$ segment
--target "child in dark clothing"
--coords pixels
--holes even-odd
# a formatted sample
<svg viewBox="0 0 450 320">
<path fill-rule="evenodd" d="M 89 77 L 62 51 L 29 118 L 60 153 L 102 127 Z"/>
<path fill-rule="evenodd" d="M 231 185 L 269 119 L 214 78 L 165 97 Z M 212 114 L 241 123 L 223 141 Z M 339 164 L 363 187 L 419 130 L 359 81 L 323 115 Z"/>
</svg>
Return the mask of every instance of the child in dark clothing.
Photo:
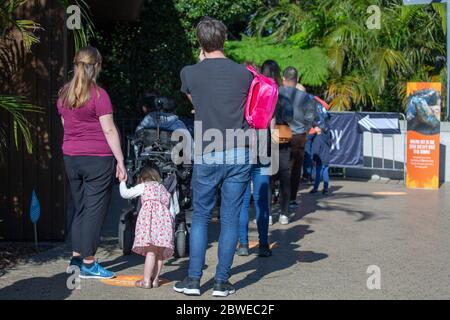
<svg viewBox="0 0 450 320">
<path fill-rule="evenodd" d="M 329 193 L 329 170 L 330 154 L 332 143 L 332 139 L 331 132 L 329 126 L 330 118 L 328 113 L 324 110 L 320 110 L 321 115 L 319 122 L 315 126 L 315 134 L 312 138 L 312 159 L 316 166 L 316 173 L 314 186 L 310 193 L 317 193 L 322 178 L 324 182 L 323 194 L 326 195 Z"/>
</svg>

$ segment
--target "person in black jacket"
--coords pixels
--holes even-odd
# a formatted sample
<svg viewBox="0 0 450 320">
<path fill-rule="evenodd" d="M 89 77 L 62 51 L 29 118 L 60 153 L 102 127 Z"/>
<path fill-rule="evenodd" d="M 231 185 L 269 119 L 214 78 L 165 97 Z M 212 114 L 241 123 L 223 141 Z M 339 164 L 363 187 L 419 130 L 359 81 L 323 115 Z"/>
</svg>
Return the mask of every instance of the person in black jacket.
<svg viewBox="0 0 450 320">
<path fill-rule="evenodd" d="M 289 205 L 291 189 L 291 172 L 290 168 L 291 150 L 292 151 L 290 138 L 289 141 L 279 141 L 278 146 L 278 155 L 279 169 L 275 179 L 278 179 L 280 184 L 280 203 L 279 222 L 284 225 L 289 224 Z M 279 92 L 277 104 L 275 111 L 275 124 L 279 126 L 285 126 L 289 128 L 289 122 L 293 120 L 294 112 L 292 102 L 289 96 L 282 94 L 282 85 L 281 70 L 277 62 L 273 60 L 266 60 L 261 67 L 261 72 L 262 74 L 275 80 L 280 88 L 279 87 Z"/>
<path fill-rule="evenodd" d="M 283 87 L 279 88 L 280 96 L 283 96 L 290 100 L 293 108 L 293 118 L 288 123 L 293 135 L 291 142 L 291 156 L 290 167 L 291 171 L 290 182 L 290 208 L 294 210 L 299 204 L 296 202 L 298 189 L 300 181 L 304 159 L 305 149 L 308 133 L 311 128 L 313 123 L 318 120 L 317 117 L 316 106 L 314 96 L 303 91 L 297 89 L 298 81 L 299 78 L 297 69 L 293 67 L 287 67 L 283 74 Z"/>
</svg>

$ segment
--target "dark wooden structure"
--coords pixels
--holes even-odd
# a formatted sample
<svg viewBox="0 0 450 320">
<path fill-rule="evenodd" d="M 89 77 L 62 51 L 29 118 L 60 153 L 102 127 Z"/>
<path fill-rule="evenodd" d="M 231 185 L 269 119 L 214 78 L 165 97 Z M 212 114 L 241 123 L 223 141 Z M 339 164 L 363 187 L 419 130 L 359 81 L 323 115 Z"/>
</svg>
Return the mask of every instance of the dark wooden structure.
<svg viewBox="0 0 450 320">
<path fill-rule="evenodd" d="M 65 14 L 63 9 L 57 1 L 30 1 L 16 14 L 22 18 L 39 22 L 43 28 L 38 33 L 41 43 L 32 47 L 32 53 L 27 53 L 22 49 L 15 53 L 17 71 L 12 79 L 13 83 L 7 93 L 22 95 L 34 104 L 43 108 L 43 113 L 26 115 L 32 124 L 33 146 L 33 155 L 27 153 L 22 141 L 17 149 L 14 143 L 13 130 L 11 120 L 7 121 L 8 125 L 7 130 L 11 133 L 8 145 L 7 161 L 1 165 L 0 170 L 1 183 L 0 190 L 0 239 L 13 240 L 32 240 L 34 235 L 29 216 L 30 199 L 33 189 L 37 193 L 41 206 L 41 217 L 38 223 L 39 240 L 63 240 L 65 233 L 65 181 L 60 144 L 62 137 L 62 127 L 55 106 L 57 92 L 66 79 L 68 55 L 67 36 L 65 25 Z M 21 43 L 19 38 L 16 43 Z M 2 114 L 2 118 L 8 115 Z"/>
<path fill-rule="evenodd" d="M 0 164 L 0 240 L 28 241 L 34 238 L 33 228 L 29 216 L 29 212 L 32 190 L 36 190 L 41 206 L 41 217 L 38 223 L 39 241 L 52 240 L 65 240 L 66 226 L 67 189 L 61 150 L 61 145 L 63 132 L 60 119 L 55 106 L 58 90 L 67 79 L 73 57 L 72 42 L 65 23 L 66 19 L 65 11 L 58 0 L 30 0 L 16 15 L 22 19 L 30 19 L 41 24 L 42 28 L 38 33 L 41 42 L 34 46 L 31 53 L 25 53 L 23 49 L 11 51 L 15 57 L 15 71 L 8 84 L 0 84 L 0 93 L 26 96 L 30 102 L 43 108 L 43 113 L 26 115 L 32 124 L 33 146 L 33 154 L 28 154 L 21 140 L 19 147 L 15 148 L 11 118 L 5 113 L 0 113 L 2 123 L 6 123 L 6 130 L 11 133 L 7 146 L 8 150 L 6 161 Z M 115 4 L 116 8 L 115 12 L 121 12 L 117 7 L 127 6 L 129 2 L 117 1 L 108 1 Z M 106 1 L 86 1 L 98 10 Z M 140 4 L 141 0 L 133 0 L 131 2 Z M 136 16 L 136 6 L 131 12 Z M 18 37 L 16 43 L 21 43 Z"/>
</svg>

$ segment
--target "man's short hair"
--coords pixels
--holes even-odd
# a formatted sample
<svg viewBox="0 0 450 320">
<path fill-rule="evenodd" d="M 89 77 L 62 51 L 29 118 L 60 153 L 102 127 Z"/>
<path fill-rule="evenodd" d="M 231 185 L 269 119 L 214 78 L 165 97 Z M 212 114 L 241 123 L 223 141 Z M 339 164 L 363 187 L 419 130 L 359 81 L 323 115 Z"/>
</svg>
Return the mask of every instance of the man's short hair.
<svg viewBox="0 0 450 320">
<path fill-rule="evenodd" d="M 292 81 L 297 83 L 298 81 L 298 72 L 296 68 L 291 66 L 290 66 L 286 68 L 283 73 L 283 77 L 288 81 Z"/>
<path fill-rule="evenodd" d="M 222 51 L 224 50 L 224 45 L 227 35 L 227 28 L 221 21 L 208 17 L 201 20 L 197 26 L 196 31 L 197 38 L 201 47 L 202 47 L 205 52 Z"/>
</svg>

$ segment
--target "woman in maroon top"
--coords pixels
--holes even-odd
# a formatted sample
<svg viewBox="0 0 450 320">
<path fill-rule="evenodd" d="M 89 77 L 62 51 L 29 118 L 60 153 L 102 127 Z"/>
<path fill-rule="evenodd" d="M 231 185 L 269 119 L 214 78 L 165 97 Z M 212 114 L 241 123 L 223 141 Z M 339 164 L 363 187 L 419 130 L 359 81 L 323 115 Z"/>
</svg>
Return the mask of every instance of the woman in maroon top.
<svg viewBox="0 0 450 320">
<path fill-rule="evenodd" d="M 97 250 L 100 238 L 100 234 L 109 205 L 114 175 L 122 181 L 127 178 L 119 135 L 113 120 L 113 108 L 107 92 L 96 84 L 96 79 L 100 71 L 102 59 L 97 49 L 92 47 L 84 47 L 77 52 L 74 59 L 74 75 L 71 81 L 60 90 L 57 106 L 64 129 L 64 139 L 62 147 L 66 171 L 70 184 L 75 210 L 75 214 L 71 229 L 72 237 L 73 257 L 69 265 L 81 268 L 80 278 L 113 278 L 115 274 L 105 269 L 95 261 L 94 256 Z"/>
</svg>

